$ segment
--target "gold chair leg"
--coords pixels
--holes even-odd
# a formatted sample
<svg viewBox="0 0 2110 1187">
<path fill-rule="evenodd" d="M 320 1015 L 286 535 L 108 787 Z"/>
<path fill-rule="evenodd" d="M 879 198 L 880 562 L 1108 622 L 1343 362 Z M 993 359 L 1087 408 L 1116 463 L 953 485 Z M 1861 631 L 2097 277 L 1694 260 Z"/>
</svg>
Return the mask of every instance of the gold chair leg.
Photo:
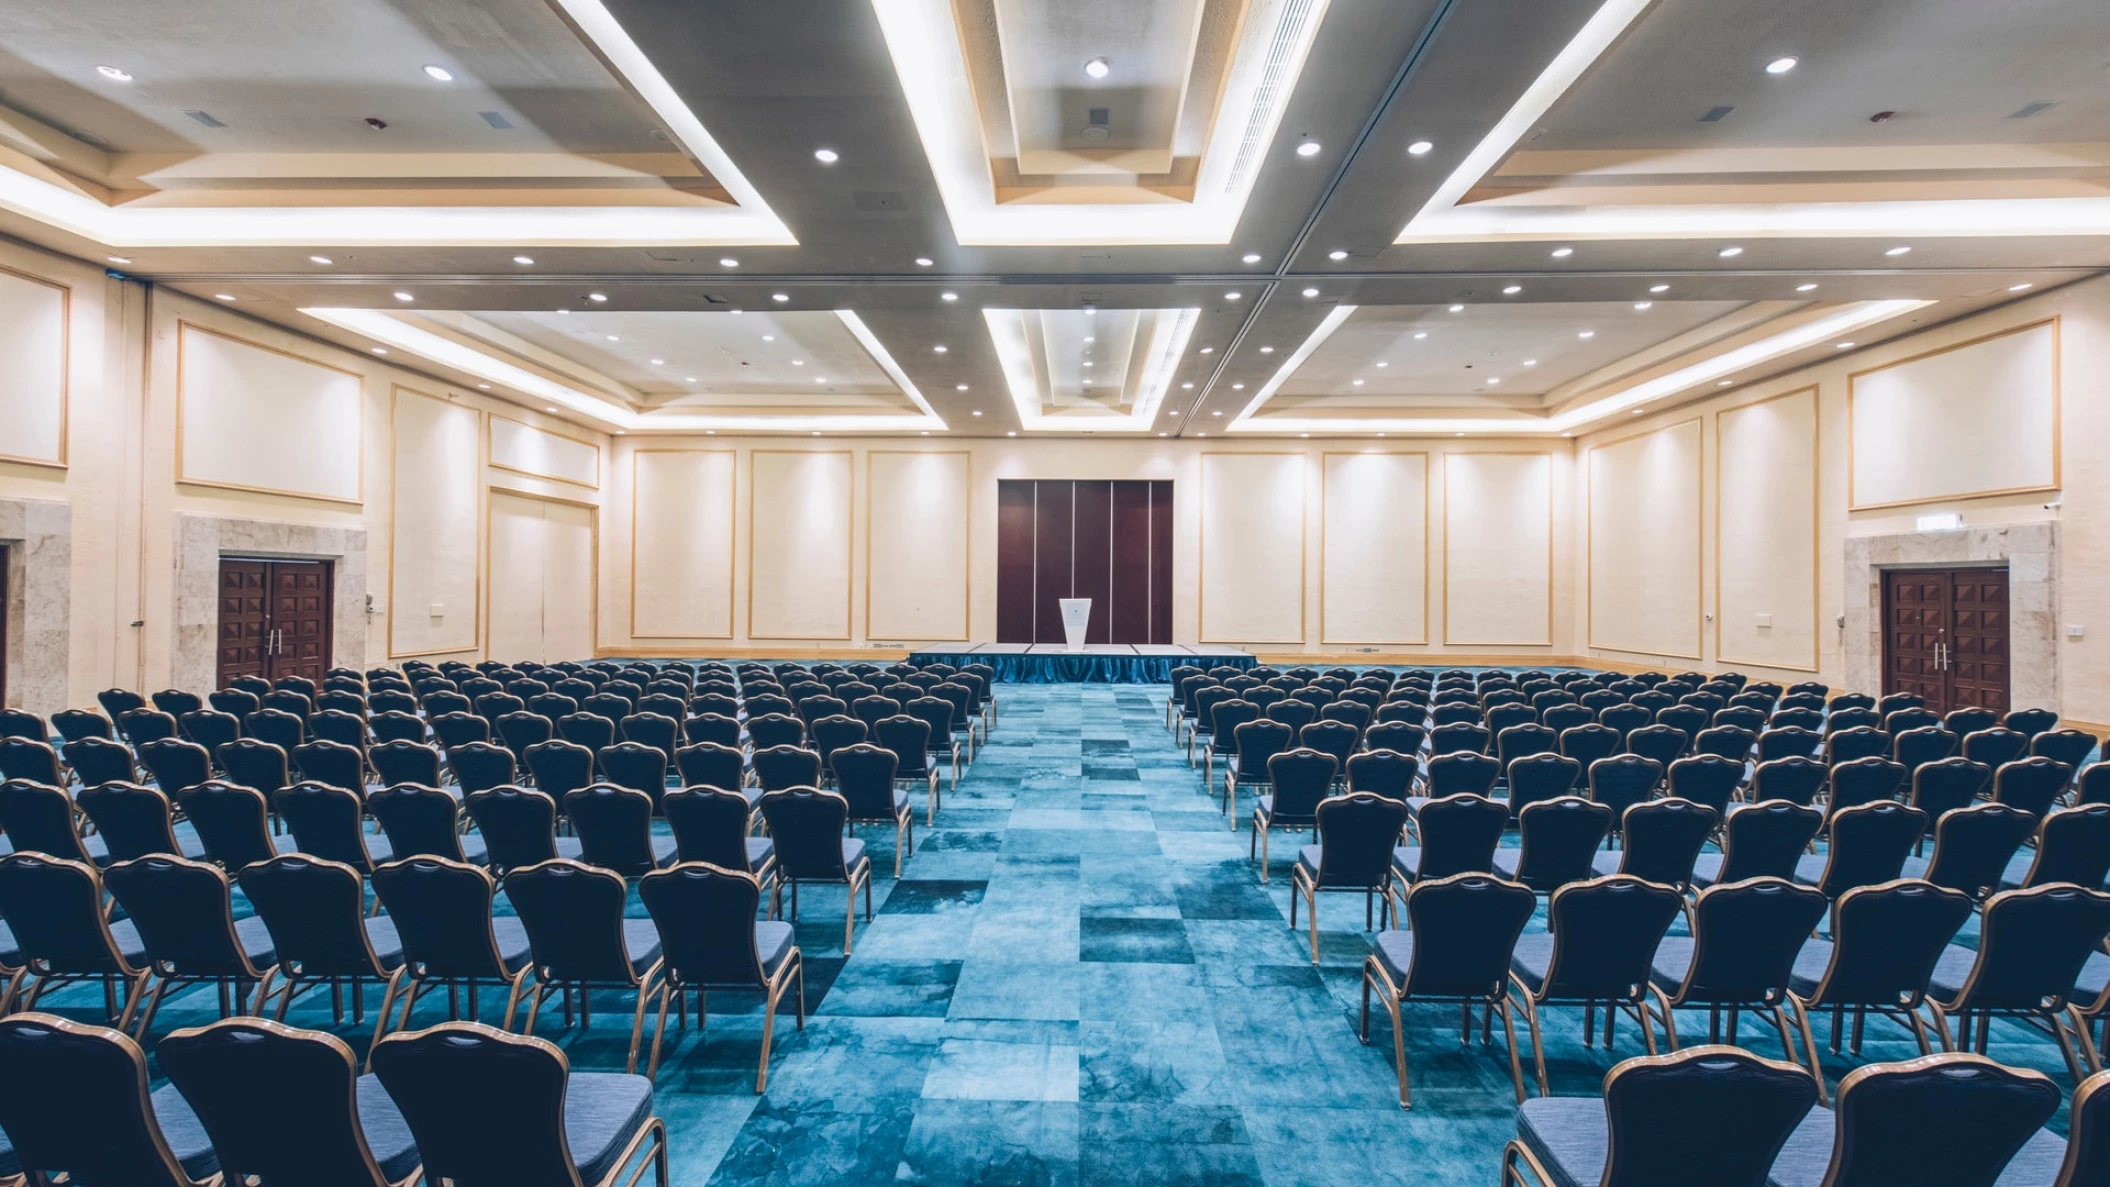
<svg viewBox="0 0 2110 1187">
<path fill-rule="evenodd" d="M 1532 998 L 1528 989 L 1512 973 L 1511 981 L 1521 995 L 1519 1001 L 1525 1013 L 1525 1018 L 1533 1052 L 1538 1087 L 1541 1097 L 1550 1096 L 1550 1090 L 1545 1065 L 1540 1021 L 1536 1002 Z"/>
<path fill-rule="evenodd" d="M 1817 1085 L 1820 1105 L 1828 1106 L 1829 1102 L 1819 1052 L 1809 1020 L 1807 1008 L 1800 998 L 1790 992 L 1787 1003 L 1793 1008 L 1809 1060 L 1809 1070 Z"/>
<path fill-rule="evenodd" d="M 641 1044 L 644 1020 L 654 981 L 661 978 L 664 965 L 663 960 L 650 967 L 639 981 L 637 989 L 637 999 L 626 1067 L 626 1074 L 635 1074 Z"/>
<path fill-rule="evenodd" d="M 1506 993 L 1499 1005 L 1498 1013 L 1503 1022 L 1517 1103 L 1521 1105 L 1526 1100 L 1526 1091 L 1516 1039 L 1513 1017 L 1513 1009 Z"/>
<path fill-rule="evenodd" d="M 668 1007 L 673 996 L 681 991 L 674 986 L 671 979 L 663 977 L 658 992 L 659 1004 L 653 1038 L 645 1074 L 648 1080 L 656 1077 L 656 1071 L 659 1063 Z"/>
</svg>

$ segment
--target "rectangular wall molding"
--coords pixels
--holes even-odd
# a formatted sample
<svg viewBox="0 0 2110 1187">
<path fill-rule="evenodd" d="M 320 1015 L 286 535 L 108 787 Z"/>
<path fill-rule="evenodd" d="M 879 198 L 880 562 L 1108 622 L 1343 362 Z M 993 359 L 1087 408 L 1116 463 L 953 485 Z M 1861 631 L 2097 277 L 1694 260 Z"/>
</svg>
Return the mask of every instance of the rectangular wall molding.
<svg viewBox="0 0 2110 1187">
<path fill-rule="evenodd" d="M 1553 455 L 1543 452 L 1451 452 L 1444 457 L 1444 641 L 1447 645 L 1550 646 L 1553 641 Z"/>
<path fill-rule="evenodd" d="M 1323 463 L 1320 598 L 1321 644 L 1349 646 L 1416 646 L 1428 644 L 1429 454 L 1419 452 L 1325 453 Z"/>
</svg>

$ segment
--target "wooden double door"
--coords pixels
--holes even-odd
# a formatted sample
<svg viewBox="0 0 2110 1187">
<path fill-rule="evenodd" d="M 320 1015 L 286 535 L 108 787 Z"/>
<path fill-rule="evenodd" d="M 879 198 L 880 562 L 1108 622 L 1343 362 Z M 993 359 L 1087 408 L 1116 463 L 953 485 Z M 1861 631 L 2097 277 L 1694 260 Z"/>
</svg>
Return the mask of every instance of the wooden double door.
<svg viewBox="0 0 2110 1187">
<path fill-rule="evenodd" d="M 1060 599 L 1081 597 L 1093 600 L 1085 638 L 1093 644 L 1168 644 L 1172 642 L 1173 482 L 1166 480 L 1002 480 L 998 484 L 997 640 L 1004 643 L 1063 643 L 1066 638 L 1060 614 Z"/>
<path fill-rule="evenodd" d="M 1883 573 L 1884 669 L 1883 691 L 1914 693 L 1924 697 L 1928 708 L 1942 713 L 1961 707 L 1980 707 L 2005 715 L 2010 709 L 2009 576 L 2005 566 L 1949 569 L 1888 570 Z"/>
<path fill-rule="evenodd" d="M 306 677 L 320 683 L 330 665 L 333 611 L 333 567 L 331 562 L 224 558 L 220 561 L 217 687 L 226 688 L 233 677 L 252 674 L 270 681 L 289 676 Z"/>
</svg>

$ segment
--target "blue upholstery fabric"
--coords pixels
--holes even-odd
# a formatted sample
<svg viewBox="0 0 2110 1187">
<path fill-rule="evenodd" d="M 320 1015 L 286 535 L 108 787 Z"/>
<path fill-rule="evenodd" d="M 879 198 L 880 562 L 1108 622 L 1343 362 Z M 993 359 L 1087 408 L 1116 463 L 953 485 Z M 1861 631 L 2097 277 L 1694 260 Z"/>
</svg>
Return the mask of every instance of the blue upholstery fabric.
<svg viewBox="0 0 2110 1187">
<path fill-rule="evenodd" d="M 1810 939 L 1804 943 L 1791 968 L 1789 988 L 1797 995 L 1806 999 L 1814 993 L 1831 960 L 1834 945 L 1828 940 Z"/>
<path fill-rule="evenodd" d="M 478 833 L 461 834 L 457 838 L 462 850 L 464 858 L 472 864 L 486 864 L 488 860 L 488 849 L 484 838 Z"/>
<path fill-rule="evenodd" d="M 150 1104 L 169 1148 L 183 1169 L 192 1179 L 203 1180 L 218 1172 L 219 1164 L 204 1127 L 174 1085 L 165 1085 L 151 1094 Z"/>
<path fill-rule="evenodd" d="M 1515 880 L 1520 866 L 1522 853 L 1521 848 L 1503 847 L 1496 850 L 1492 863 L 1496 872 L 1509 879 Z"/>
<path fill-rule="evenodd" d="M 387 1179 L 392 1182 L 399 1181 L 419 1165 L 420 1160 L 411 1131 L 395 1105 L 374 1075 L 358 1077 L 356 1088 L 358 1119 L 367 1144 Z"/>
<path fill-rule="evenodd" d="M 1830 1165 L 1837 1119 L 1833 1110 L 1816 1106 L 1791 1134 L 1776 1159 L 1768 1178 L 1769 1187 L 1819 1187 Z M 2065 1155 L 2066 1140 L 2049 1129 L 2041 1129 L 2025 1143 L 1997 1180 L 1994 1187 L 2052 1187 Z"/>
<path fill-rule="evenodd" d="M 492 919 L 493 934 L 497 942 L 497 947 L 508 973 L 516 973 L 530 962 L 530 945 L 525 927 L 517 917 L 502 916 Z"/>
<path fill-rule="evenodd" d="M 1695 940 L 1685 936 L 1667 936 L 1660 941 L 1651 963 L 1651 982 L 1666 993 L 1674 995 L 1689 973 L 1695 951 Z"/>
<path fill-rule="evenodd" d="M 1403 874 L 1410 880 L 1418 878 L 1422 852 L 1420 846 L 1404 846 L 1393 849 L 1393 868 Z"/>
<path fill-rule="evenodd" d="M 2095 952 L 2090 954 L 2082 969 L 2079 973 L 2069 1000 L 2086 1010 L 2102 994 L 2106 986 L 2110 986 L 2110 955 Z"/>
<path fill-rule="evenodd" d="M 1818 885 L 1823 875 L 1828 858 L 1821 854 L 1804 855 L 1797 860 L 1794 871 L 1793 880 L 1798 883 L 1808 885 Z"/>
<path fill-rule="evenodd" d="M 1556 1097 L 1527 1100 L 1517 1111 L 1517 1136 L 1552 1176 L 1552 1187 L 1595 1187 L 1601 1180 L 1610 1149 L 1605 1108 L 1601 1099 Z"/>
<path fill-rule="evenodd" d="M 1956 997 L 1968 978 L 1977 957 L 1976 949 L 1951 944 L 1946 946 L 1936 963 L 1929 979 L 1928 992 L 1930 997 L 1945 1002 Z"/>
<path fill-rule="evenodd" d="M 757 868 L 765 860 L 773 855 L 773 842 L 768 838 L 750 837 L 745 839 L 747 857 L 750 868 Z M 896 793 L 902 796 L 905 800 L 905 793 Z"/>
<path fill-rule="evenodd" d="M 1409 817 L 1418 817 L 1419 811 L 1430 802 L 1432 797 L 1426 796 L 1409 796 L 1405 801 Z"/>
<path fill-rule="evenodd" d="M 862 839 L 850 838 L 843 841 L 843 861 L 846 868 L 853 869 L 863 857 L 866 846 Z"/>
<path fill-rule="evenodd" d="M 755 942 L 765 974 L 772 975 L 794 947 L 794 929 L 790 923 L 778 921 L 760 921 L 755 924 Z"/>
<path fill-rule="evenodd" d="M 575 860 L 581 859 L 583 852 L 583 844 L 578 837 L 560 837 L 555 838 L 554 851 L 557 857 Z"/>
<path fill-rule="evenodd" d="M 1697 856 L 1694 866 L 1692 882 L 1695 887 L 1704 888 L 1715 882 L 1721 870 L 1725 855 L 1718 853 L 1703 853 Z"/>
<path fill-rule="evenodd" d="M 21 966 L 22 960 L 21 952 L 11 932 L 4 923 L 0 923 L 0 967 L 16 968 Z"/>
<path fill-rule="evenodd" d="M 377 916 L 366 919 L 364 924 L 369 941 L 377 956 L 381 967 L 390 971 L 403 963 L 403 947 L 394 921 L 386 916 Z"/>
<path fill-rule="evenodd" d="M 1624 850 L 1600 850 L 1592 857 L 1591 866 L 1593 874 L 1597 876 L 1608 876 L 1617 874 Z"/>
<path fill-rule="evenodd" d="M 261 917 L 251 916 L 235 921 L 234 927 L 236 938 L 244 952 L 255 966 L 261 969 L 277 963 L 275 945 Z"/>
<path fill-rule="evenodd" d="M 1520 936 L 1512 954 L 1511 969 L 1530 990 L 1537 992 L 1542 986 L 1549 971 L 1555 939 L 1551 934 L 1530 934 Z"/>
<path fill-rule="evenodd" d="M 663 865 L 673 860 L 677 851 L 677 840 L 670 834 L 654 834 L 651 838 L 651 847 L 655 862 Z"/>
<path fill-rule="evenodd" d="M 136 968 L 142 965 L 145 959 L 145 945 L 138 932 L 135 924 L 129 920 L 119 920 L 110 923 L 110 930 L 118 948 L 129 964 Z"/>
<path fill-rule="evenodd" d="M 4 1132 L 0 1132 L 0 1177 L 13 1177 L 21 1172 L 20 1164 L 11 1144 L 6 1137 Z"/>
<path fill-rule="evenodd" d="M 1387 974 L 1393 978 L 1395 984 L 1403 984 L 1412 961 L 1413 945 L 1413 933 L 1402 930 L 1385 930 L 1377 933 L 1374 943 L 1374 954 Z"/>
<path fill-rule="evenodd" d="M 625 918 L 622 924 L 623 937 L 634 974 L 641 975 L 654 963 L 659 960 L 662 952 L 662 941 L 651 918 Z"/>
<path fill-rule="evenodd" d="M 645 1125 L 652 1113 L 652 1084 L 646 1077 L 635 1075 L 573 1072 L 567 1081 L 564 1111 L 565 1135 L 582 1181 L 592 1185 L 614 1170 L 616 1160 L 630 1139 Z"/>
</svg>

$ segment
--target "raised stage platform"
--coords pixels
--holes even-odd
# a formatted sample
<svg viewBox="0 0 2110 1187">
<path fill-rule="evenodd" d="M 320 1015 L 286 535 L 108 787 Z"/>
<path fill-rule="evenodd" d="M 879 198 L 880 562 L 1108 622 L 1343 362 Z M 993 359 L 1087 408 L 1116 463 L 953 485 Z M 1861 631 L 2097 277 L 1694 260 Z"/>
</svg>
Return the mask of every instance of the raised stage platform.
<svg viewBox="0 0 2110 1187">
<path fill-rule="evenodd" d="M 940 662 L 956 666 L 982 662 L 995 668 L 999 682 L 1026 683 L 1167 683 L 1172 669 L 1183 665 L 1255 667 L 1256 658 L 1246 651 L 1167 645 L 1093 644 L 1075 653 L 1058 644 L 1017 644 L 983 643 L 957 647 L 916 650 L 909 658 L 912 663 Z"/>
</svg>

